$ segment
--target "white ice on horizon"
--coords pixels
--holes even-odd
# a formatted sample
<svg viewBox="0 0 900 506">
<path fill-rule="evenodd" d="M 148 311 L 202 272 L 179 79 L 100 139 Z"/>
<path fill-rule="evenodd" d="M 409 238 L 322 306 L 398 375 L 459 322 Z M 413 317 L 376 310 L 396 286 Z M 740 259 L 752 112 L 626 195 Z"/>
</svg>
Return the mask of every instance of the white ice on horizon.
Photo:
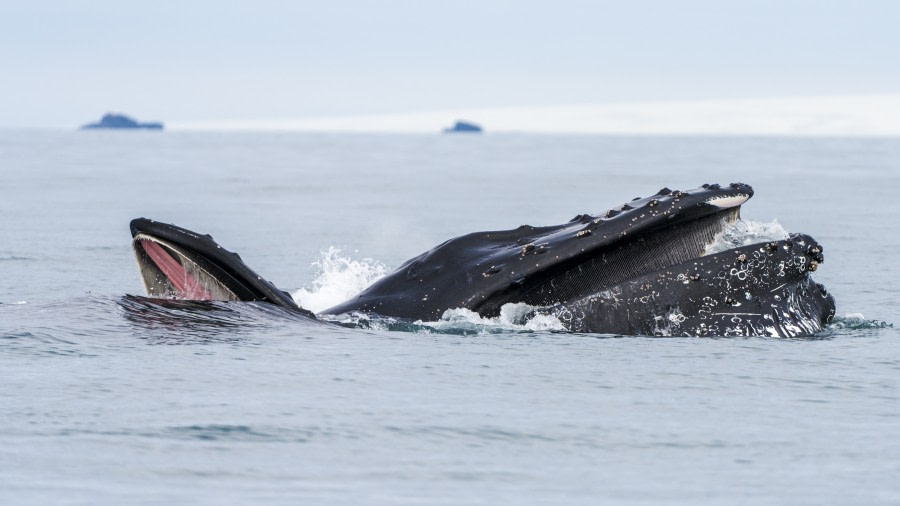
<svg viewBox="0 0 900 506">
<path fill-rule="evenodd" d="M 468 118 L 483 125 L 487 133 L 506 132 L 573 134 L 665 134 L 759 135 L 900 136 L 900 94 L 872 95 L 673 101 L 468 109 L 453 109 L 425 112 L 360 116 L 295 118 L 217 121 L 171 122 L 169 128 L 175 130 L 240 130 L 263 131 L 436 133 L 459 118 Z"/>
</svg>

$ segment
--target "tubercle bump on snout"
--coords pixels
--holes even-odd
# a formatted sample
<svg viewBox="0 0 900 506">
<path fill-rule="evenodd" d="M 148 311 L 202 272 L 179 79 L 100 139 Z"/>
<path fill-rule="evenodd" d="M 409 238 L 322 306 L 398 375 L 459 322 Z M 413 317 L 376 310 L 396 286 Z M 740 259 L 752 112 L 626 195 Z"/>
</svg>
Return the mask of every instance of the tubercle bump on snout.
<svg viewBox="0 0 900 506">
<path fill-rule="evenodd" d="M 815 272 L 820 264 L 824 263 L 823 248 L 819 243 L 809 236 L 804 234 L 791 234 L 788 240 L 781 242 L 768 243 L 764 246 L 770 251 L 777 250 L 779 244 L 782 244 L 785 252 L 795 256 L 798 260 L 798 269 L 802 272 Z M 771 248 L 774 243 L 775 247 Z"/>
</svg>

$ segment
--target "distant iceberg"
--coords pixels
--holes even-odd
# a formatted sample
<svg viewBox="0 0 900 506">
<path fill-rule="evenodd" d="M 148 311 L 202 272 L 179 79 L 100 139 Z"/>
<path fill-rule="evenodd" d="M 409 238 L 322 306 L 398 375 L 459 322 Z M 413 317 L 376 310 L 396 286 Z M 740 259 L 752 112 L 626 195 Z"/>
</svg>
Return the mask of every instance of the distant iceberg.
<svg viewBox="0 0 900 506">
<path fill-rule="evenodd" d="M 162 122 L 156 122 L 140 123 L 133 119 L 125 115 L 108 113 L 101 118 L 100 122 L 86 124 L 80 127 L 82 129 L 142 129 L 161 130 L 164 128 Z"/>
<path fill-rule="evenodd" d="M 444 129 L 444 133 L 482 133 L 482 127 L 476 124 L 469 122 L 461 121 L 457 121 L 453 127 L 448 128 Z"/>
</svg>

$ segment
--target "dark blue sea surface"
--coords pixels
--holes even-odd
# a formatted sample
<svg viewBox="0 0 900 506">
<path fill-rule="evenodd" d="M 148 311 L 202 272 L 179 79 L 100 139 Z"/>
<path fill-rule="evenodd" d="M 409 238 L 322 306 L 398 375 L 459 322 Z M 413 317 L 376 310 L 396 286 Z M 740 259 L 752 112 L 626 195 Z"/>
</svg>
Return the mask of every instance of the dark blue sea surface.
<svg viewBox="0 0 900 506">
<path fill-rule="evenodd" d="M 900 500 L 900 320 L 900 198 L 900 139 L 488 135 L 484 136 L 351 135 L 252 133 L 0 131 L 0 504 L 897 504 Z M 565 333 L 504 318 L 484 319 L 462 312 L 437 322 L 356 321 L 356 326 L 313 323 L 268 304 L 146 300 L 130 246 L 129 219 L 145 216 L 207 233 L 306 305 L 320 310 L 444 239 L 472 231 L 561 223 L 580 213 L 595 213 L 666 187 L 678 189 L 739 181 L 753 185 L 757 195 L 742 207 L 744 219 L 814 236 L 824 247 L 825 262 L 813 276 L 836 296 L 837 321 L 814 338 L 650 338 Z"/>
</svg>

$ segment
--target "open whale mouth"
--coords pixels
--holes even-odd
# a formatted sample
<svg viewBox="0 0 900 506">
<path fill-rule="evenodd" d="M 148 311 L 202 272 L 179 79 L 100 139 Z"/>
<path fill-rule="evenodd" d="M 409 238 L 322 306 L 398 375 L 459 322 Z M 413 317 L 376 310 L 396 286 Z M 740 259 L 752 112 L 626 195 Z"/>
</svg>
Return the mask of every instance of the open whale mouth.
<svg viewBox="0 0 900 506">
<path fill-rule="evenodd" d="M 207 235 L 201 235 L 183 228 L 142 218 L 131 221 L 132 246 L 146 292 L 152 297 L 187 300 L 228 301 L 256 301 L 269 302 L 301 313 L 306 316 L 315 317 L 312 313 L 297 306 L 291 296 L 257 274 L 246 265 L 238 255 L 223 248 Z"/>
<path fill-rule="evenodd" d="M 240 289 L 239 283 L 230 283 L 231 287 L 221 280 L 227 275 L 221 269 L 202 257 L 158 238 L 145 234 L 136 234 L 132 243 L 146 291 L 150 295 L 155 297 L 191 300 L 208 300 L 231 301 L 242 300 L 241 295 L 248 296 L 249 292 Z M 244 292 L 239 296 L 236 291 Z"/>
</svg>

